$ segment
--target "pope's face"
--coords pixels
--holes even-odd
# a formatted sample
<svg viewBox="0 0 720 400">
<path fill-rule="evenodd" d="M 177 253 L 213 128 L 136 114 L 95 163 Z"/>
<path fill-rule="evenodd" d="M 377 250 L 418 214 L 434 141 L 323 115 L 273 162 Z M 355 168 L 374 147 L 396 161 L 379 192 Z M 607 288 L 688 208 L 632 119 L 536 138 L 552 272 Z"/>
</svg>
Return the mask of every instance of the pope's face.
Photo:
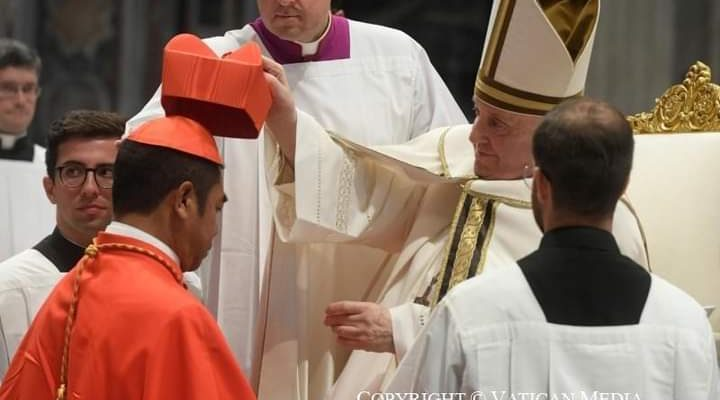
<svg viewBox="0 0 720 400">
<path fill-rule="evenodd" d="M 540 121 L 540 117 L 510 112 L 490 105 L 475 97 L 474 99 L 476 116 L 473 122 L 470 139 L 475 151 L 475 174 L 482 179 L 494 180 L 515 179 L 522 177 L 525 166 L 533 166 L 531 151 L 532 135 Z"/>
<path fill-rule="evenodd" d="M 25 133 L 33 118 L 39 93 L 37 72 L 32 68 L 7 67 L 0 69 L 0 132 L 18 135 L 17 134 Z"/>
<path fill-rule="evenodd" d="M 330 0 L 257 0 L 260 15 L 266 27 L 274 34 L 286 40 L 305 42 L 311 42 L 317 39 L 324 31 L 327 26 L 330 10 Z"/>
</svg>

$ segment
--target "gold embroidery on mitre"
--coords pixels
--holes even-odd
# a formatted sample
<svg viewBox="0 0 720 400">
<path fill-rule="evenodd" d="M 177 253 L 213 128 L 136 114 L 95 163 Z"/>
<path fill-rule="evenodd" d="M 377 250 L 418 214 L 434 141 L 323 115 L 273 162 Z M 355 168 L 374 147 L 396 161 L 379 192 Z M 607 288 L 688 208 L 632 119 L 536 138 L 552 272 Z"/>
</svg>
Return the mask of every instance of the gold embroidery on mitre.
<svg viewBox="0 0 720 400">
<path fill-rule="evenodd" d="M 698 61 L 690 67 L 686 77 L 681 84 L 674 85 L 667 89 L 661 97 L 655 100 L 655 107 L 649 112 L 638 113 L 627 118 L 632 128 L 634 133 L 676 133 L 699 132 L 711 132 L 720 131 L 720 86 L 711 82 L 711 69 L 702 62 Z"/>
</svg>

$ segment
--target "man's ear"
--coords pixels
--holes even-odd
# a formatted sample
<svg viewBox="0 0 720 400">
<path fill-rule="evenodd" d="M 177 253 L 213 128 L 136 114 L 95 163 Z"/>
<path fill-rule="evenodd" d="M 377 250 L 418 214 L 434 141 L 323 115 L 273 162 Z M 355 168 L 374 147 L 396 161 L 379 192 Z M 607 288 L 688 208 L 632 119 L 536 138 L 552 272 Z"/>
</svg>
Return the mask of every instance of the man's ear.
<svg viewBox="0 0 720 400">
<path fill-rule="evenodd" d="M 551 184 L 540 168 L 535 168 L 533 175 L 533 183 L 536 187 L 536 191 L 538 199 L 543 205 L 551 204 L 552 200 L 552 189 Z"/>
<path fill-rule="evenodd" d="M 54 183 L 53 179 L 47 176 L 45 176 L 42 182 L 44 190 L 49 201 L 53 204 L 57 204 L 56 202 L 56 198 L 54 194 L 55 183 Z"/>
<path fill-rule="evenodd" d="M 197 213 L 196 192 L 193 184 L 189 181 L 185 181 L 176 189 L 173 204 L 173 208 L 181 218 L 186 219 L 191 216 L 193 212 Z"/>
</svg>

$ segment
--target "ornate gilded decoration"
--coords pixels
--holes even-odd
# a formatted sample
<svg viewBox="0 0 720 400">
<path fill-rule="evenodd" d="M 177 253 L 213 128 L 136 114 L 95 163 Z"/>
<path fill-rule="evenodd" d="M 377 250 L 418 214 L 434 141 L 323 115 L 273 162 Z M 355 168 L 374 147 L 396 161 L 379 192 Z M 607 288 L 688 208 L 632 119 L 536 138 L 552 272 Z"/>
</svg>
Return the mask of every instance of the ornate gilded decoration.
<svg viewBox="0 0 720 400">
<path fill-rule="evenodd" d="M 634 133 L 668 133 L 691 132 L 709 132 L 720 131 L 720 86 L 711 82 L 711 71 L 708 66 L 699 61 L 691 66 L 682 83 L 671 87 L 657 100 L 653 110 L 629 116 L 628 120 Z"/>
</svg>

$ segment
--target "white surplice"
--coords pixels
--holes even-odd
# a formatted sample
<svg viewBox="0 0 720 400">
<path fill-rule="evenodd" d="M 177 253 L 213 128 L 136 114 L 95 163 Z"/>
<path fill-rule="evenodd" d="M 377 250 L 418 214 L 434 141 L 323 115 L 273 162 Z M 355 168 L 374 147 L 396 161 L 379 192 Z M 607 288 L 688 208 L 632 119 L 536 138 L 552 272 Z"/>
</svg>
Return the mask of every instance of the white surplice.
<svg viewBox="0 0 720 400">
<path fill-rule="evenodd" d="M 215 312 L 231 347 L 250 377 L 256 378 L 263 338 L 275 343 L 286 343 L 288 348 L 271 345 L 264 347 L 281 356 L 278 362 L 285 365 L 305 364 L 296 375 L 294 368 L 285 374 L 275 371 L 272 362 L 262 361 L 269 384 L 261 388 L 259 395 L 266 398 L 318 398 L 309 393 L 308 365 L 329 362 L 328 367 L 319 367 L 320 386 L 325 387 L 333 381 L 335 372 L 331 360 L 323 356 L 316 360 L 304 348 L 298 351 L 297 342 L 304 342 L 303 337 L 294 336 L 303 324 L 322 331 L 321 320 L 306 321 L 289 312 L 286 323 L 294 326 L 286 332 L 274 330 L 275 321 L 265 321 L 263 287 L 268 285 L 268 277 L 263 266 L 268 265 L 276 275 L 270 284 L 280 291 L 280 284 L 287 284 L 288 295 L 297 290 L 319 290 L 313 287 L 309 288 L 302 272 L 295 274 L 294 247 L 276 242 L 271 262 L 267 262 L 272 235 L 271 212 L 264 177 L 263 143 L 262 134 L 260 140 L 219 140 L 225 162 L 225 189 L 230 201 L 223 211 L 220 240 L 221 255 L 211 254 L 203 267 L 214 271 L 205 280 L 219 281 L 219 292 L 214 292 L 211 284 L 206 302 Z M 400 31 L 350 20 L 350 58 L 346 59 L 288 64 L 284 67 L 297 106 L 315 117 L 328 129 L 362 144 L 384 144 L 401 143 L 432 128 L 467 122 L 465 118 L 420 45 Z M 234 50 L 247 41 L 257 41 L 265 55 L 270 55 L 250 25 L 238 30 L 227 32 L 225 36 L 206 39 L 206 43 L 219 55 Z M 158 92 L 137 116 L 128 123 L 129 131 L 143 122 L 163 115 Z M 329 278 L 322 291 L 340 294 L 348 290 L 354 294 L 352 285 L 331 287 Z M 293 306 L 305 307 L 303 298 L 277 306 L 289 311 Z M 291 382 L 291 388 L 280 393 L 274 392 L 279 382 Z M 317 246 L 314 251 L 321 253 L 332 250 Z M 253 340 L 257 323 L 260 339 Z M 266 323 L 272 332 L 264 335 Z M 382 252 L 376 252 L 376 257 L 383 257 Z"/>
<path fill-rule="evenodd" d="M 23 161 L 0 159 L 0 227 L 0 262 L 34 245 L 49 233 L 55 224 L 55 210 L 53 205 L 49 202 L 43 189 L 42 180 L 46 174 L 44 160 L 45 151 L 42 147 L 35 145 L 33 162 Z"/>
<path fill-rule="evenodd" d="M 713 400 L 718 398 L 718 370 L 713 336 L 703 308 L 688 295 L 661 278 L 652 275 L 650 290 L 638 325 L 593 327 L 552 324 L 546 322 L 545 316 L 520 268 L 510 263 L 508 268 L 498 269 L 458 285 L 435 310 L 427 326 L 398 368 L 396 375 L 386 390 L 391 393 L 464 393 L 466 398 L 483 399 L 640 399 Z"/>
<path fill-rule="evenodd" d="M 4 376 L 9 364 L 23 337 L 30 325 L 35 315 L 57 282 L 64 276 L 52 262 L 38 251 L 33 249 L 28 249 L 0 263 L 0 340 L 0 376 Z"/>
<path fill-rule="evenodd" d="M 301 368 L 311 365 L 314 379 L 332 379 L 331 374 L 311 362 L 332 360 L 342 366 L 346 352 L 335 345 L 332 332 L 322 324 L 324 309 L 329 302 L 337 300 L 361 300 L 376 301 L 391 309 L 395 344 L 399 357 L 411 345 L 428 315 L 428 308 L 411 302 L 423 294 L 441 267 L 455 211 L 463 192 L 479 198 L 481 202 L 495 201 L 494 221 L 485 242 L 487 246 L 478 273 L 487 265 L 505 265 L 528 254 L 538 246 L 541 235 L 530 210 L 530 190 L 521 180 L 507 181 L 468 180 L 473 173 L 474 153 L 469 140 L 471 125 L 436 129 L 403 145 L 364 147 L 330 135 L 312 117 L 298 113 L 297 142 L 305 144 L 296 148 L 294 171 L 284 163 L 269 139 L 266 148 L 271 192 L 279 236 L 283 241 L 297 243 L 298 263 L 296 271 L 284 271 L 290 283 L 283 287 L 271 287 L 268 336 L 270 347 L 266 347 L 266 360 L 283 360 L 295 346 L 287 337 L 302 337 L 308 347 L 298 346 L 300 351 L 310 352 L 315 358 L 298 356 Z M 395 366 L 396 354 L 354 351 L 326 398 L 335 399 L 353 398 L 363 390 L 378 391 L 390 376 Z M 619 203 L 615 217 L 614 232 L 623 253 L 645 267 L 647 260 L 638 221 L 625 203 Z M 275 307 L 272 300 L 282 297 L 286 308 Z M 316 242 L 329 243 L 318 253 Z M 303 284 L 293 289 L 294 280 Z M 294 300 L 297 307 L 287 308 Z M 341 287 L 344 291 L 327 290 Z"/>
</svg>

